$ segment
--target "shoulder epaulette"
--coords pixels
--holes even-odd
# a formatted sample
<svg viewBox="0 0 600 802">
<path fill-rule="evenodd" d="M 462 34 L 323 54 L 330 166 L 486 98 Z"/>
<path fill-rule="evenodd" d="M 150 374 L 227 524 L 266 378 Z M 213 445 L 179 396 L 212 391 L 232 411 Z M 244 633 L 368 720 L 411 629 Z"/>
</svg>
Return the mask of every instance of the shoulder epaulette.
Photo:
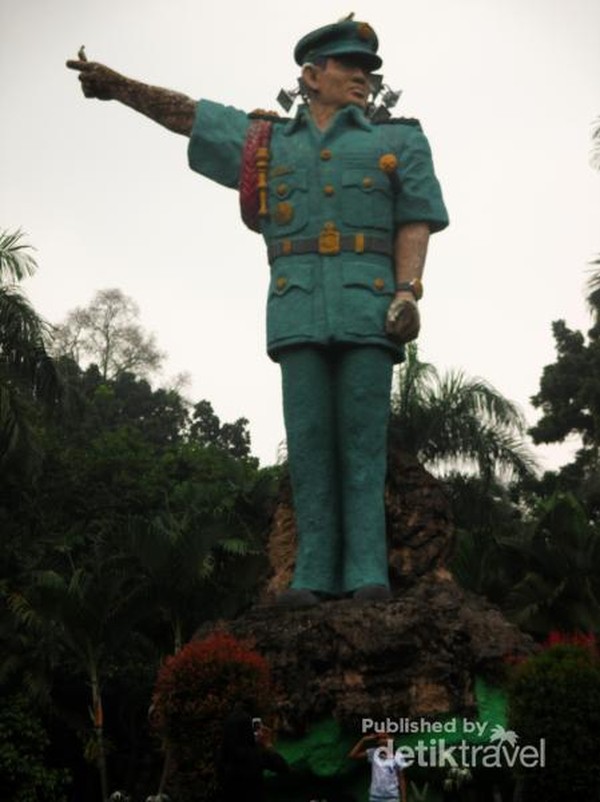
<svg viewBox="0 0 600 802">
<path fill-rule="evenodd" d="M 284 117 L 280 116 L 276 111 L 269 111 L 261 109 L 257 109 L 247 114 L 249 119 L 258 119 L 276 123 L 287 122 L 292 118 Z"/>
<path fill-rule="evenodd" d="M 421 127 L 420 121 L 416 118 L 400 117 L 398 118 L 389 118 L 389 119 L 373 121 L 374 124 L 381 125 L 398 124 L 403 125 L 407 125 L 417 127 Z"/>
</svg>

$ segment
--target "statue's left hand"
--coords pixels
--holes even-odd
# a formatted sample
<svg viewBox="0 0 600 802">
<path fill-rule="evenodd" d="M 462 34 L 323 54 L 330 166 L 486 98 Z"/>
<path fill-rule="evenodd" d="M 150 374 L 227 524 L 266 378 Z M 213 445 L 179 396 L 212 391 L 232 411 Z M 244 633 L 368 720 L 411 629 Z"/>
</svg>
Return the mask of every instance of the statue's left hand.
<svg viewBox="0 0 600 802">
<path fill-rule="evenodd" d="M 386 324 L 386 333 L 391 340 L 397 345 L 401 345 L 411 341 L 417 338 L 420 330 L 420 317 L 418 307 L 416 301 L 409 297 L 402 295 L 397 295 L 391 303 L 387 313 Z"/>
</svg>

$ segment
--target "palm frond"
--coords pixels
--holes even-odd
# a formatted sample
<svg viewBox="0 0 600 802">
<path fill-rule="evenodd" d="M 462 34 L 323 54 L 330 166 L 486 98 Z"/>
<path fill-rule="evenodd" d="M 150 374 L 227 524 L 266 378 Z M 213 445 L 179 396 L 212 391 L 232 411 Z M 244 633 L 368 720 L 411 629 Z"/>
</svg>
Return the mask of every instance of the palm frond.
<svg viewBox="0 0 600 802">
<path fill-rule="evenodd" d="M 409 452 L 431 467 L 440 468 L 473 466 L 490 479 L 496 473 L 526 475 L 535 471 L 537 465 L 523 441 L 526 426 L 524 416 L 518 406 L 503 396 L 487 382 L 479 378 L 468 378 L 461 370 L 451 370 L 442 376 L 430 365 L 418 361 L 416 346 L 409 348 L 407 363 L 400 368 L 399 380 L 400 384 L 392 403 L 391 439 L 396 446 Z"/>
<path fill-rule="evenodd" d="M 594 169 L 600 170 L 600 117 L 597 117 L 592 126 L 592 150 L 590 158 L 590 163 Z"/>
<path fill-rule="evenodd" d="M 0 230 L 0 281 L 8 280 L 15 281 L 20 281 L 34 273 L 37 267 L 36 261 L 30 252 L 33 248 L 29 245 L 22 242 L 24 232 L 19 229 L 12 232 L 5 230 Z"/>
<path fill-rule="evenodd" d="M 586 299 L 590 313 L 596 317 L 600 314 L 600 269 L 598 269 L 593 271 L 587 281 L 587 294 Z M 600 265 L 600 256 L 591 262 L 592 265 Z"/>
</svg>

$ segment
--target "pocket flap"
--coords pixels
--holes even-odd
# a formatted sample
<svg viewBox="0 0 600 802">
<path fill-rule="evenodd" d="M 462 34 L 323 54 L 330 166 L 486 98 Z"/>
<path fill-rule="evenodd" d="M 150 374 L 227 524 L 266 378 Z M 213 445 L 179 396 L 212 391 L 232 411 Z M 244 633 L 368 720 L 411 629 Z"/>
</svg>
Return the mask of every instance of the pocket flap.
<svg viewBox="0 0 600 802">
<path fill-rule="evenodd" d="M 364 263 L 347 263 L 343 265 L 343 278 L 345 287 L 358 287 L 369 290 L 376 295 L 393 295 L 395 292 L 395 282 L 391 273 L 384 268 L 380 268 Z"/>
<path fill-rule="evenodd" d="M 282 296 L 293 289 L 299 289 L 309 293 L 313 292 L 314 286 L 314 277 L 312 269 L 290 270 L 283 267 L 278 269 L 272 274 L 270 292 L 273 295 Z"/>
</svg>

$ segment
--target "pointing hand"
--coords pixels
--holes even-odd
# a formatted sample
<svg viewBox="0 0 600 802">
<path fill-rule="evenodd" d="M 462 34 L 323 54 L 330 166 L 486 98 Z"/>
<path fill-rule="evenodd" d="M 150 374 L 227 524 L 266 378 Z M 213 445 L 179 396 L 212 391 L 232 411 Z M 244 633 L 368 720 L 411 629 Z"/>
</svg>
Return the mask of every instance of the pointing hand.
<svg viewBox="0 0 600 802">
<path fill-rule="evenodd" d="M 116 95 L 115 89 L 123 80 L 121 75 L 102 64 L 88 60 L 85 51 L 85 47 L 81 46 L 78 52 L 78 60 L 68 60 L 65 65 L 70 69 L 78 71 L 83 93 L 86 97 L 107 100 L 113 99 Z"/>
</svg>

